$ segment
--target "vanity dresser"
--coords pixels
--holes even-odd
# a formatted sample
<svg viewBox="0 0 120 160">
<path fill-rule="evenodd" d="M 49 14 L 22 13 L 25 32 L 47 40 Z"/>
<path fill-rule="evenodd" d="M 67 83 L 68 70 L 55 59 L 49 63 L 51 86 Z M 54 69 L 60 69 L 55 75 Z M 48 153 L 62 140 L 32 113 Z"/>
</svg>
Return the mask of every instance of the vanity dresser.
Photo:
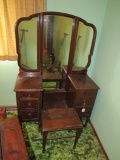
<svg viewBox="0 0 120 160">
<path fill-rule="evenodd" d="M 18 20 L 15 25 L 16 45 L 18 57 L 18 65 L 20 69 L 17 77 L 15 86 L 14 90 L 16 93 L 16 97 L 18 114 L 20 121 L 38 121 L 40 127 L 41 121 L 41 111 L 45 109 L 60 108 L 75 108 L 81 120 L 83 119 L 83 125 L 86 126 L 89 119 L 91 115 L 99 87 L 95 83 L 87 74 L 87 71 L 91 63 L 92 54 L 93 54 L 96 37 L 96 27 L 92 24 L 79 17 L 65 13 L 55 12 L 44 12 L 40 13 L 34 14 L 28 17 L 23 17 Z"/>
</svg>

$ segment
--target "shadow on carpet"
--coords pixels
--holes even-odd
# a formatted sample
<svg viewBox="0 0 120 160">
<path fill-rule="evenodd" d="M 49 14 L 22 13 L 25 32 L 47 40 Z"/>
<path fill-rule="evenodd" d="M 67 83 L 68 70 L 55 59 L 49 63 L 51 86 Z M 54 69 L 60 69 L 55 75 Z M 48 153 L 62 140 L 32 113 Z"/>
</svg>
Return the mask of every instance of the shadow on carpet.
<svg viewBox="0 0 120 160">
<path fill-rule="evenodd" d="M 30 160 L 105 160 L 105 157 L 92 129 L 89 123 L 88 124 L 86 128 L 84 128 L 80 137 L 77 144 L 76 149 L 73 149 L 74 139 L 75 138 L 70 138 L 54 140 L 47 141 L 46 148 L 46 152 L 44 153 L 42 153 L 42 137 L 41 132 L 38 131 L 38 123 L 36 122 L 26 122 L 22 123 L 22 129 L 26 144 Z M 48 136 L 63 136 L 67 134 L 73 134 L 74 131 L 69 131 L 71 132 L 65 131 L 58 131 L 60 132 L 56 132 L 48 134 Z M 7 118 L 11 117 L 16 115 L 16 113 L 14 112 L 8 112 L 7 114 Z"/>
</svg>

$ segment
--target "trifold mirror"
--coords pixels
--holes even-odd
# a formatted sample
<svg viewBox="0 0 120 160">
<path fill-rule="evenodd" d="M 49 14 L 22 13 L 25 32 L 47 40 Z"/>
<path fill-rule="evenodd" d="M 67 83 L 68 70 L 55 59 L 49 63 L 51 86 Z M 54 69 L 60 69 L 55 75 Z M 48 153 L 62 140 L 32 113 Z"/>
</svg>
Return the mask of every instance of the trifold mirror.
<svg viewBox="0 0 120 160">
<path fill-rule="evenodd" d="M 69 73 L 77 69 L 81 73 L 86 73 L 89 66 L 91 62 L 91 57 L 93 53 L 94 46 L 96 37 L 96 29 L 94 25 L 86 22 L 86 21 L 78 17 L 69 14 L 56 12 L 44 12 L 36 14 L 27 17 L 23 17 L 17 20 L 15 28 L 16 42 L 18 57 L 18 64 L 21 69 L 27 72 L 41 72 L 41 75 L 44 71 L 51 72 L 61 72 L 63 64 L 65 66 L 68 73 Z"/>
</svg>

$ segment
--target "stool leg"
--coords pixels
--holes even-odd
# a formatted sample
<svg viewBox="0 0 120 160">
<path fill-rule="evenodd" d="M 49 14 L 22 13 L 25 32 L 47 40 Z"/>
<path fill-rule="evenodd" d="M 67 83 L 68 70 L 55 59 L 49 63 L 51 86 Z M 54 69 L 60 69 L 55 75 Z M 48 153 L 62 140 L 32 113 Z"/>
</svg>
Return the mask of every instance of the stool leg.
<svg viewBox="0 0 120 160">
<path fill-rule="evenodd" d="M 76 135 L 73 148 L 74 150 L 76 148 L 76 144 L 77 144 L 79 138 L 82 131 L 82 129 L 76 129 Z"/>
<path fill-rule="evenodd" d="M 47 135 L 48 133 L 47 132 L 43 132 L 43 151 L 41 152 L 45 152 L 45 148 L 47 139 Z"/>
</svg>

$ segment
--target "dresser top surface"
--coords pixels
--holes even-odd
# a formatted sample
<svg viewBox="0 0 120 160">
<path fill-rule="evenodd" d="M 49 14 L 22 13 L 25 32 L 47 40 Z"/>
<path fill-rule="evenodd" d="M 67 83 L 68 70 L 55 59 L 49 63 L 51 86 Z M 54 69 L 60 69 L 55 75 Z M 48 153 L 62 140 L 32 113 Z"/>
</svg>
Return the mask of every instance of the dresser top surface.
<svg viewBox="0 0 120 160">
<path fill-rule="evenodd" d="M 14 91 L 42 91 L 43 89 L 42 80 L 40 75 L 38 76 L 39 75 L 33 76 L 32 76 L 28 75 L 30 76 L 26 75 L 28 76 L 18 75 L 17 77 L 15 86 Z"/>
<path fill-rule="evenodd" d="M 67 77 L 69 77 L 69 79 L 74 87 L 77 89 L 97 89 L 98 91 L 99 88 L 91 78 L 85 74 L 71 74 Z"/>
</svg>

